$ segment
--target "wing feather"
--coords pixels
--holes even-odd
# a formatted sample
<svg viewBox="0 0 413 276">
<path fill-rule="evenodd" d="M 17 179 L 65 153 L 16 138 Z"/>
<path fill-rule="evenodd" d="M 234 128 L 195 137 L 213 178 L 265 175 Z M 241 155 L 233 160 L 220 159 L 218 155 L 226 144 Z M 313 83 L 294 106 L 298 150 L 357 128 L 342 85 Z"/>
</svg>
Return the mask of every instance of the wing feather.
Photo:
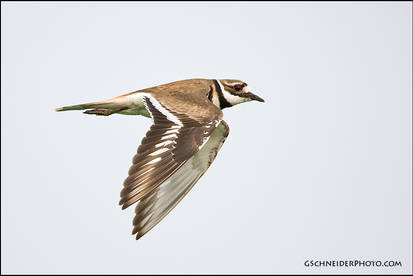
<svg viewBox="0 0 413 276">
<path fill-rule="evenodd" d="M 170 177 L 192 156 L 195 154 L 208 138 L 218 122 L 220 122 L 220 113 L 206 121 L 200 122 L 191 118 L 187 115 L 174 112 L 159 103 L 156 99 L 151 96 L 144 96 L 143 98 L 147 109 L 154 121 L 154 123 L 143 139 L 134 157 L 126 179 L 123 183 L 124 187 L 120 194 L 121 198 L 119 204 L 125 209 L 143 198 L 149 194 Z"/>
<path fill-rule="evenodd" d="M 138 204 L 135 210 L 136 215 L 133 221 L 134 228 L 132 234 L 136 234 L 137 240 L 150 230 L 166 216 L 184 197 L 206 171 L 215 158 L 217 154 L 229 133 L 229 127 L 223 120 L 217 127 L 216 127 L 203 147 L 184 164 L 169 178 L 141 200 Z"/>
</svg>

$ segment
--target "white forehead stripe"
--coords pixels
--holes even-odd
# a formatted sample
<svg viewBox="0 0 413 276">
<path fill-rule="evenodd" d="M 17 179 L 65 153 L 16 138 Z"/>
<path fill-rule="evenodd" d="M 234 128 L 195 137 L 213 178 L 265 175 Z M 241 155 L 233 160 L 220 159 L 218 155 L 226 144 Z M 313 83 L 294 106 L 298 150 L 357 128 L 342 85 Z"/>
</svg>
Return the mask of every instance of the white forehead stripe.
<svg viewBox="0 0 413 276">
<path fill-rule="evenodd" d="M 237 85 L 241 85 L 241 86 L 245 84 L 238 82 L 234 82 L 232 83 L 228 83 L 228 85 L 233 86 Z"/>
<path fill-rule="evenodd" d="M 243 90 L 241 90 L 245 93 L 248 93 L 252 91 L 247 87 L 249 86 L 247 86 L 243 87 Z"/>
</svg>

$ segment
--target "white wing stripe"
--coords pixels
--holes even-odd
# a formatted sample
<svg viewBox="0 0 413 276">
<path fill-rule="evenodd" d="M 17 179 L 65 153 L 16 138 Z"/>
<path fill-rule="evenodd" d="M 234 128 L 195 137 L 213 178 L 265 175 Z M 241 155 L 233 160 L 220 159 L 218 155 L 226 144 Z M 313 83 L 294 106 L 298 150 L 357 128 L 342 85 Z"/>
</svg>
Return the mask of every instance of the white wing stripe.
<svg viewBox="0 0 413 276">
<path fill-rule="evenodd" d="M 167 140 L 167 141 L 159 143 L 155 145 L 156 148 L 168 145 L 174 143 L 173 141 L 169 140 Z"/>
<path fill-rule="evenodd" d="M 146 97 L 149 98 L 149 99 L 155 108 L 161 113 L 166 116 L 169 121 L 173 122 L 180 127 L 184 126 L 183 125 L 183 124 L 175 115 L 170 112 L 165 108 L 153 97 L 149 94 L 147 94 Z"/>
<path fill-rule="evenodd" d="M 163 140 L 175 137 L 176 139 L 177 135 L 175 134 L 172 134 L 164 136 L 160 139 Z"/>
<path fill-rule="evenodd" d="M 174 128 L 174 129 L 167 130 L 164 134 L 179 133 L 179 128 L 177 129 Z"/>
<path fill-rule="evenodd" d="M 160 157 L 158 157 L 149 162 L 146 164 L 152 164 L 158 162 L 163 158 Z"/>
<path fill-rule="evenodd" d="M 169 148 L 162 148 L 158 150 L 157 150 L 154 152 L 148 155 L 153 156 L 158 155 L 169 150 Z"/>
</svg>

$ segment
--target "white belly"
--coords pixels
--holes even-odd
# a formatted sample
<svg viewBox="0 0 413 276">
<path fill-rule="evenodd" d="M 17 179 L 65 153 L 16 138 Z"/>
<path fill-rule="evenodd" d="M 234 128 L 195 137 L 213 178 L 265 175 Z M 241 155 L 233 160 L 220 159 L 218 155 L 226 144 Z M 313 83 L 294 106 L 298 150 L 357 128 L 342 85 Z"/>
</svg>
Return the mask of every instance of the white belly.
<svg viewBox="0 0 413 276">
<path fill-rule="evenodd" d="M 143 97 L 146 93 L 134 93 L 136 94 L 132 94 L 124 96 L 118 97 L 112 100 L 115 103 L 119 106 L 124 106 L 129 108 L 124 110 L 123 110 L 116 113 L 127 115 L 141 115 L 147 117 L 151 117 L 148 111 L 147 111 L 143 102 Z"/>
</svg>

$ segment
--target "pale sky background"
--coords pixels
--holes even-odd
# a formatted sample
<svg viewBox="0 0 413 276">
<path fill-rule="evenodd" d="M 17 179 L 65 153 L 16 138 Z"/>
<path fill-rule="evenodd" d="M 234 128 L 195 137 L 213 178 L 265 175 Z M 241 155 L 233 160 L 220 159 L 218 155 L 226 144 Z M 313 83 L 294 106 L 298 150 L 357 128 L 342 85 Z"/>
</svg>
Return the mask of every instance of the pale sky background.
<svg viewBox="0 0 413 276">
<path fill-rule="evenodd" d="M 412 3 L 353 3 L 349 2 L 327 3 L 199 3 L 59 3 L 1 2 L 1 273 L 412 273 Z M 234 78 L 246 81 L 254 92 L 265 99 L 266 103 L 251 102 L 224 110 L 224 118 L 231 128 L 229 137 L 211 167 L 179 205 L 159 224 L 138 242 L 131 234 L 134 207 L 122 211 L 118 204 L 120 191 L 135 152 L 152 121 L 143 117 L 116 115 L 101 117 L 86 115 L 79 112 L 56 113 L 53 108 L 114 97 L 132 91 L 186 78 Z M 305 260 L 393 260 L 402 262 L 402 267 L 304 267 Z"/>
</svg>

